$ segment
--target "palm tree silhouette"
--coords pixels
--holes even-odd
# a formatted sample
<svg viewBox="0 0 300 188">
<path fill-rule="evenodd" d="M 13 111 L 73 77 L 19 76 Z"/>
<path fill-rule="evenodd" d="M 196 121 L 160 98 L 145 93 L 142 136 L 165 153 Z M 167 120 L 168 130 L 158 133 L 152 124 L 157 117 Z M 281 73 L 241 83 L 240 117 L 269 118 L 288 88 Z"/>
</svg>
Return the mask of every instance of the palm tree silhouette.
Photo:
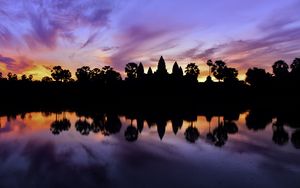
<svg viewBox="0 0 300 188">
<path fill-rule="evenodd" d="M 272 129 L 273 127 L 273 136 L 272 138 L 273 142 L 279 145 L 284 145 L 288 143 L 289 137 L 288 133 L 284 130 L 284 126 L 282 122 L 281 121 L 277 119 L 277 121 L 273 124 Z"/>
<path fill-rule="evenodd" d="M 210 58 L 207 62 L 207 64 L 209 68 L 209 75 L 208 75 L 210 78 L 211 74 L 211 67 L 214 65 L 212 60 Z"/>
</svg>

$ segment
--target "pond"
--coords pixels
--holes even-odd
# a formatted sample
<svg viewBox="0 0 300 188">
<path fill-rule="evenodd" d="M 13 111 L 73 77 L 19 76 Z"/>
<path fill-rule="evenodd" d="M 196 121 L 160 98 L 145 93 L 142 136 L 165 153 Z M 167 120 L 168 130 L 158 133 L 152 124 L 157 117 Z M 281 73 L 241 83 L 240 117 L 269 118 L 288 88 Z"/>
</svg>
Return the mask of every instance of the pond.
<svg viewBox="0 0 300 188">
<path fill-rule="evenodd" d="M 300 187 L 300 129 L 293 124 L 275 117 L 248 111 L 242 112 L 236 117 L 194 115 L 189 117 L 172 116 L 172 118 L 160 115 L 123 115 L 108 113 L 99 113 L 85 114 L 65 111 L 67 112 L 30 112 L 11 115 L 0 115 L 0 188 L 31 187 L 155 187 L 294 187 Z"/>
</svg>

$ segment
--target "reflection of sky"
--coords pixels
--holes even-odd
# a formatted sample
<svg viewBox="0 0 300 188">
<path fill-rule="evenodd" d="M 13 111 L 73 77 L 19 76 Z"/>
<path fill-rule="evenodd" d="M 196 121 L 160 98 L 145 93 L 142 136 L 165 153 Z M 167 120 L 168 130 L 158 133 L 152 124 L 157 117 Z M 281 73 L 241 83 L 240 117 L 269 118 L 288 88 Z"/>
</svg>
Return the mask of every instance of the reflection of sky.
<svg viewBox="0 0 300 188">
<path fill-rule="evenodd" d="M 19 115 L 8 122 L 5 117 L 1 117 L 0 142 L 0 187 L 64 187 L 72 185 L 72 187 L 155 187 L 193 187 L 197 186 L 210 187 L 258 187 L 299 187 L 300 183 L 298 176 L 300 169 L 300 153 L 290 143 L 283 146 L 278 146 L 272 143 L 272 127 L 268 126 L 265 130 L 255 132 L 248 130 L 245 124 L 245 114 L 241 115 L 237 123 L 239 130 L 238 134 L 230 135 L 225 147 L 219 148 L 214 146 L 205 141 L 205 136 L 209 129 L 208 124 L 203 116 L 199 116 L 194 124 L 200 132 L 200 139 L 194 144 L 188 143 L 184 138 L 184 131 L 191 123 L 186 122 L 175 136 L 173 132 L 169 121 L 162 141 L 160 140 L 155 126 L 149 128 L 145 122 L 143 131 L 136 142 L 132 143 L 127 142 L 124 137 L 124 131 L 131 121 L 124 117 L 120 118 L 123 125 L 119 133 L 110 137 L 92 133 L 88 136 L 83 136 L 75 129 L 74 124 L 78 118 L 74 113 L 66 113 L 66 117 L 71 121 L 72 126 L 70 130 L 53 136 L 50 131 L 50 125 L 55 119 L 55 115 L 44 116 L 40 113 L 31 113 L 26 115 L 23 121 Z M 214 117 L 211 123 L 211 129 L 215 129 L 218 119 Z M 286 127 L 287 132 L 292 133 L 291 129 Z M 132 124 L 136 126 L 136 120 Z M 57 117 L 62 118 L 63 114 Z"/>
<path fill-rule="evenodd" d="M 244 73 L 245 69 L 254 66 L 269 67 L 275 60 L 284 59 L 290 63 L 292 59 L 299 55 L 300 21 L 298 13 L 300 5 L 298 0 L 225 0 L 221 1 L 201 0 L 191 0 L 187 2 L 183 0 L 150 0 L 131 0 L 127 1 L 115 0 L 74 0 L 36 1 L 30 0 L 26 1 L 12 0 L 8 1 L 0 0 L 0 71 L 5 73 L 10 72 L 33 74 L 37 78 L 49 73 L 48 67 L 59 64 L 72 70 L 83 65 L 96 66 L 111 65 L 122 72 L 125 64 L 132 61 L 138 62 L 142 61 L 146 67 L 155 66 L 160 55 L 164 55 L 167 60 L 167 68 L 176 60 L 183 66 L 190 62 L 202 63 L 201 67 L 203 76 L 208 69 L 203 63 L 209 58 L 217 59 L 221 58 Z"/>
</svg>

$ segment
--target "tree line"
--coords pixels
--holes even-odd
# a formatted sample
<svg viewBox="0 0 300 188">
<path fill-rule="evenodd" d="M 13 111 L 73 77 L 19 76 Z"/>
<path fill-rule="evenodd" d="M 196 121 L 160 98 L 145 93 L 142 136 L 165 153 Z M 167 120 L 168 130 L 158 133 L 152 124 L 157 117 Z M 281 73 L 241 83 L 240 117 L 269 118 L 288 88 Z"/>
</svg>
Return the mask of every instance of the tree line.
<svg viewBox="0 0 300 188">
<path fill-rule="evenodd" d="M 134 81 L 157 80 L 166 80 L 187 81 L 196 82 L 200 74 L 200 70 L 197 64 L 193 63 L 189 63 L 184 70 L 179 66 L 177 62 L 173 63 L 172 72 L 168 74 L 165 61 L 163 57 L 160 57 L 156 71 L 153 71 L 150 66 L 146 72 L 142 63 L 137 64 L 133 62 L 126 64 L 125 69 L 126 76 L 125 81 Z M 72 79 L 72 74 L 70 70 L 64 69 L 60 66 L 54 66 L 51 70 L 51 77 L 46 76 L 41 79 L 36 81 L 47 82 L 59 82 L 63 83 L 74 82 L 84 83 L 91 82 L 97 83 L 99 82 L 107 84 L 122 81 L 121 74 L 115 70 L 110 66 L 105 66 L 101 68 L 96 68 L 92 69 L 88 66 L 83 66 L 75 71 L 76 80 Z M 300 58 L 295 58 L 290 66 L 284 61 L 280 60 L 276 61 L 272 66 L 272 74 L 263 69 L 257 67 L 249 68 L 246 73 L 245 83 L 251 86 L 256 87 L 263 86 L 273 81 L 280 82 L 299 82 L 300 78 Z M 213 82 L 212 76 L 220 82 L 229 83 L 234 83 L 238 82 L 238 70 L 228 66 L 223 60 L 217 60 L 214 62 L 208 59 L 207 63 L 209 74 L 205 82 L 208 83 Z M 33 75 L 23 75 L 19 78 L 16 74 L 9 72 L 5 78 L 0 71 L 0 81 L 14 81 L 33 82 Z"/>
</svg>

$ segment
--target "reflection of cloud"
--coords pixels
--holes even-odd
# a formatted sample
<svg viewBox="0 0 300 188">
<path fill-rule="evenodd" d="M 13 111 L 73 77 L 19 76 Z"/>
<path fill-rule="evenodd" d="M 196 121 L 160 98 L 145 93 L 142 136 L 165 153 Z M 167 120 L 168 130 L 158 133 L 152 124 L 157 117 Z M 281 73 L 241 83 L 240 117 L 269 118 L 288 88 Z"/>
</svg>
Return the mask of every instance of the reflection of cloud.
<svg viewBox="0 0 300 188">
<path fill-rule="evenodd" d="M 39 140 L 27 140 L 29 142 L 23 143 L 23 147 L 16 147 L 17 143 L 5 143 L 6 145 L 1 144 L 1 151 L 0 158 L 3 158 L 0 163 L 1 167 L 0 171 L 1 177 L 1 181 L 0 183 L 1 187 L 22 187 L 26 188 L 32 187 L 33 183 L 35 187 L 68 187 L 73 184 L 76 187 L 99 187 L 107 185 L 108 183 L 106 168 L 99 163 L 75 164 L 72 161 L 72 156 L 75 153 L 71 150 L 65 150 L 62 152 L 57 152 L 57 146 L 50 142 Z M 19 156 L 13 164 L 8 160 L 17 154 Z M 8 178 L 13 174 L 19 174 L 13 178 Z M 2 162 L 10 164 L 6 170 L 7 166 Z M 8 148 L 14 148 L 13 150 Z"/>
<path fill-rule="evenodd" d="M 247 132 L 239 133 L 240 134 L 245 134 L 245 136 L 249 138 L 245 140 L 240 140 L 230 139 L 230 143 L 227 147 L 230 152 L 237 153 L 241 153 L 249 155 L 253 155 L 260 156 L 260 160 L 257 165 L 264 170 L 266 170 L 273 173 L 275 169 L 285 170 L 285 172 L 291 172 L 291 166 L 299 168 L 300 160 L 299 156 L 296 150 L 284 151 L 273 143 L 271 146 L 267 144 L 265 138 L 252 138 L 256 136 L 252 134 L 254 133 L 248 134 Z"/>
</svg>

